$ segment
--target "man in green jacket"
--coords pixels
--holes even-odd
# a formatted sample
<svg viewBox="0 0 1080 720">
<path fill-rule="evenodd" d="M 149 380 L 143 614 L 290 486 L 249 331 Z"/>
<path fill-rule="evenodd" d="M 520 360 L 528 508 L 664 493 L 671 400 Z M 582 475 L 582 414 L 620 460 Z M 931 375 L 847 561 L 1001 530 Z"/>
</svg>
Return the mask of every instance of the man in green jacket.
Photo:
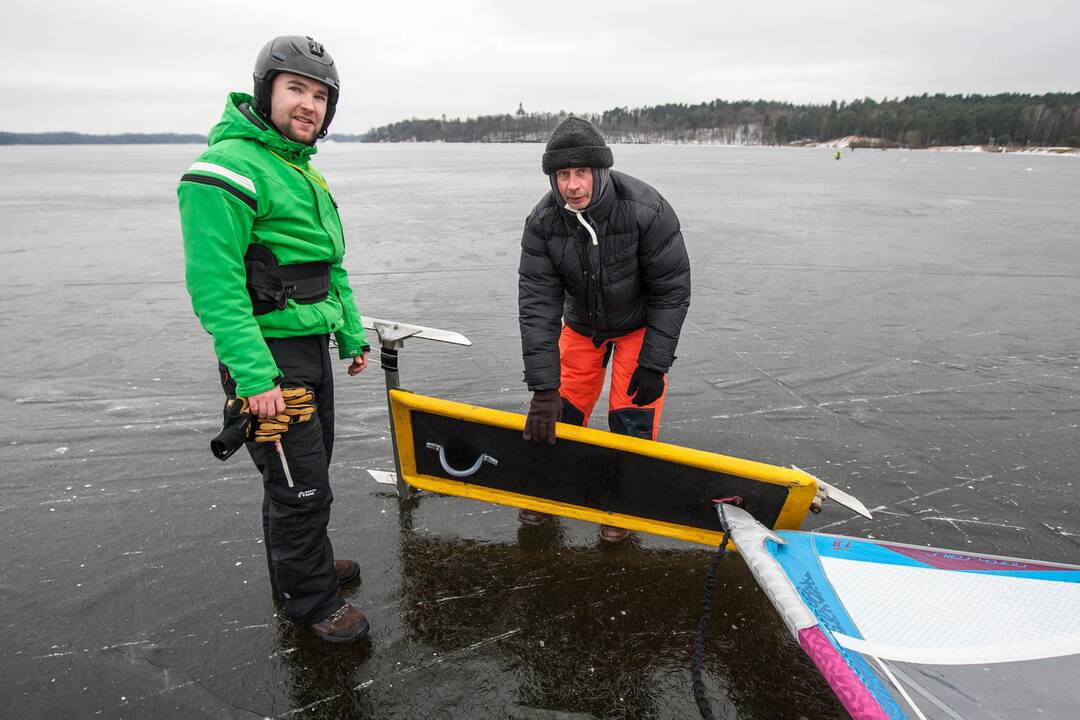
<svg viewBox="0 0 1080 720">
<path fill-rule="evenodd" d="M 347 372 L 351 377 L 366 369 L 369 348 L 342 259 L 346 248 L 336 204 L 323 177 L 309 163 L 316 139 L 324 136 L 334 114 L 339 91 L 338 71 L 326 49 L 309 37 L 283 36 L 268 42 L 256 60 L 253 95 L 230 94 L 222 118 L 210 132 L 209 147 L 180 179 L 178 192 L 186 262 L 186 282 L 196 316 L 212 338 L 223 387 L 229 398 L 245 398 L 252 415 L 267 422 L 287 412 L 286 398 L 297 388 L 311 392 L 316 410 L 306 422 L 287 424 L 278 442 L 247 442 L 247 447 L 264 480 L 263 527 L 272 591 L 289 617 L 329 641 L 351 641 L 366 635 L 369 626 L 364 614 L 341 598 L 339 586 L 359 576 L 357 562 L 336 559 L 327 533 L 332 497 L 328 472 L 334 436 L 333 381 L 328 336 L 335 335 L 340 358 L 350 361 Z"/>
</svg>

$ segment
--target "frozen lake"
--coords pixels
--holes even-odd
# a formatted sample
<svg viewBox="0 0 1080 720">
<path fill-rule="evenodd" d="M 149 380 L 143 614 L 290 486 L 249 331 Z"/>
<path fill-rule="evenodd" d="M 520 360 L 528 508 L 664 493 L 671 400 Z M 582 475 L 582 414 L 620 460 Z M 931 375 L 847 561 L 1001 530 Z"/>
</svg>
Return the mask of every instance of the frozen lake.
<svg viewBox="0 0 1080 720">
<path fill-rule="evenodd" d="M 348 595 L 372 620 L 371 643 L 331 648 L 277 619 L 271 602 L 259 527 L 260 481 L 246 456 L 219 463 L 208 451 L 222 402 L 210 343 L 191 313 L 185 289 L 174 185 L 202 148 L 195 146 L 72 146 L 0 148 L 0 306 L 3 310 L 0 455 L 5 471 L 0 526 L 6 549 L 0 588 L 4 714 L 12 717 L 165 718 L 696 718 L 690 683 L 690 650 L 709 549 L 645 536 L 615 548 L 598 542 L 594 526 L 568 520 L 541 532 L 520 530 L 512 509 L 429 495 L 408 511 L 362 471 L 392 468 L 381 372 L 376 365 L 356 380 L 340 374 L 332 536 L 337 556 L 359 560 L 364 581 Z M 831 505 L 805 528 L 1061 562 L 1080 561 L 1080 158 L 859 150 L 835 162 L 831 150 L 673 146 L 614 146 L 615 167 L 656 185 L 679 213 L 692 263 L 694 294 L 673 372 L 660 440 L 781 465 L 797 465 L 857 495 L 877 516 L 865 521 Z M 315 157 L 339 202 L 350 248 L 346 258 L 362 314 L 460 331 L 474 342 L 469 349 L 409 342 L 401 355 L 402 386 L 427 394 L 517 412 L 526 408 L 516 317 L 516 272 L 522 220 L 547 187 L 537 145 L 329 145 Z M 706 650 L 707 684 L 718 718 L 842 718 L 844 711 L 785 630 L 737 557 L 722 565 Z"/>
</svg>

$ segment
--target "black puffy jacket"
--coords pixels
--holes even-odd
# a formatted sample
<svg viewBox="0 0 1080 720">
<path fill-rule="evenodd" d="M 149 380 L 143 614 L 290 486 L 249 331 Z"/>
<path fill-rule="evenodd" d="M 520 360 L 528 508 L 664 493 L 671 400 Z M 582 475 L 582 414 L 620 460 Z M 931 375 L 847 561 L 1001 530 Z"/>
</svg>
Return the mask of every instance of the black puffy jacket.
<svg viewBox="0 0 1080 720">
<path fill-rule="evenodd" d="M 519 317 L 526 382 L 530 390 L 552 389 L 560 387 L 559 340 L 562 319 L 574 330 L 593 339 L 595 343 L 646 327 L 644 342 L 637 364 L 666 373 L 670 369 L 690 298 L 690 266 L 676 214 L 664 198 L 651 186 L 626 174 L 613 171 L 601 197 L 580 213 L 596 233 L 597 244 L 574 212 L 567 210 L 553 192 L 547 193 L 526 219 L 519 269 Z"/>
</svg>

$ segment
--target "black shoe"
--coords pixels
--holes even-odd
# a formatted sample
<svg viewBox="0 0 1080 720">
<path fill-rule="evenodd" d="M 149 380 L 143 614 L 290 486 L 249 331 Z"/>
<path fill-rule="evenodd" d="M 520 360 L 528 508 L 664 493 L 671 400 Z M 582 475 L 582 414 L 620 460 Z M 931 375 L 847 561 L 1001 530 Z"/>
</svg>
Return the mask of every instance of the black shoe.
<svg viewBox="0 0 1080 720">
<path fill-rule="evenodd" d="M 365 636 L 369 631 L 369 624 L 363 613 L 350 604 L 346 603 L 329 617 L 310 626 L 316 635 L 327 642 L 349 642 L 357 640 Z"/>
</svg>

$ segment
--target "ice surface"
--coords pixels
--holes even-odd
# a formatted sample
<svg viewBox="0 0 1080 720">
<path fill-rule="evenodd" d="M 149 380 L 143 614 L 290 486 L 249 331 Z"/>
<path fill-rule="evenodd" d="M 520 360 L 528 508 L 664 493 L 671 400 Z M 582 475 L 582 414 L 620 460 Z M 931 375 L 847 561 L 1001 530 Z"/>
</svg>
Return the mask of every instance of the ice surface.
<svg viewBox="0 0 1080 720">
<path fill-rule="evenodd" d="M 595 527 L 568 521 L 536 533 L 519 529 L 513 510 L 429 495 L 402 512 L 391 489 L 369 480 L 365 469 L 392 471 L 381 374 L 376 366 L 355 380 L 340 374 L 332 536 L 337 554 L 361 562 L 363 583 L 347 591 L 373 623 L 371 644 L 331 649 L 278 618 L 269 595 L 259 520 L 260 482 L 245 456 L 219 463 L 206 448 L 220 420 L 221 397 L 208 339 L 197 325 L 184 290 L 174 185 L 201 148 L 193 146 L 7 147 L 0 154 L 4 341 L 0 346 L 4 484 L 0 510 L 6 557 L 0 590 L 6 708 L 12 717 L 693 717 L 688 658 L 708 557 L 704 549 L 646 537 L 617 548 L 597 541 Z M 616 167 L 655 184 L 677 210 L 693 264 L 694 293 L 671 381 L 661 440 L 804 469 L 854 494 L 876 513 L 871 522 L 831 507 L 807 522 L 848 534 L 1068 562 L 1076 559 L 1080 406 L 1080 242 L 1080 162 L 1059 157 L 859 151 L 836 163 L 828 150 L 616 145 Z M 468 348 L 410 342 L 400 356 L 403 387 L 518 413 L 525 407 L 516 316 L 516 274 L 522 219 L 547 187 L 539 168 L 540 145 L 327 146 L 316 157 L 339 202 L 350 247 L 346 258 L 362 313 L 461 332 L 474 343 Z M 726 717 L 840 718 L 843 711 L 786 633 L 738 558 L 723 565 L 706 650 L 706 683 Z"/>
</svg>

